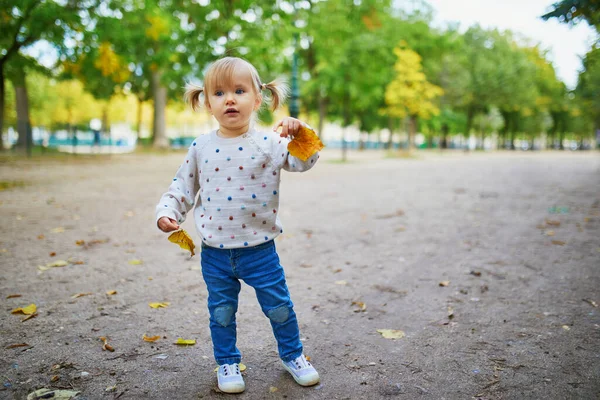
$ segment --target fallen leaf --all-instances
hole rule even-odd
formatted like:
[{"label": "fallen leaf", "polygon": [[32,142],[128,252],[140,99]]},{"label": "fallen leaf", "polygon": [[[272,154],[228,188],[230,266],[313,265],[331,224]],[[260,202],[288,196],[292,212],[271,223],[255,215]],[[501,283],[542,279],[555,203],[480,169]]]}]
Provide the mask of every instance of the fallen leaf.
[{"label": "fallen leaf", "polygon": [[552,240],[552,244],[557,245],[561,245],[561,246],[566,244],[566,242],[558,240]]},{"label": "fallen leaf", "polygon": [[56,227],[51,230],[52,233],[63,233],[65,230],[65,228],[63,227]]},{"label": "fallen leaf", "polygon": [[68,265],[69,264],[67,261],[63,260],[57,260],[57,261],[50,263],[46,264],[46,267],[63,267]]},{"label": "fallen leaf", "polygon": [[39,238],[40,240],[45,238],[46,237],[42,234],[41,234],[37,236],[38,240]]},{"label": "fallen leaf", "polygon": [[447,287],[450,283],[450,281],[441,281],[440,283],[439,281],[439,286],[442,287]]},{"label": "fallen leaf", "polygon": [[473,270],[469,272],[471,273],[470,274],[475,276],[478,277],[479,277],[483,274],[479,271],[475,271]]},{"label": "fallen leaf", "polygon": [[168,302],[152,302],[154,303],[149,303],[149,306],[152,308],[156,309],[161,308],[165,308],[169,306],[171,304]]},{"label": "fallen leaf", "polygon": [[301,125],[299,130],[288,144],[287,148],[290,154],[291,155],[298,158],[303,161],[307,161],[309,157],[310,157],[325,147],[313,129],[306,125]]},{"label": "fallen leaf", "polygon": [[554,226],[560,226],[560,221],[547,219],[545,221],[547,225]]},{"label": "fallen leaf", "polygon": [[366,304],[363,302],[354,301],[350,304],[358,306],[358,309],[354,310],[354,312],[362,312],[366,311]]},{"label": "fallen leaf", "polygon": [[32,303],[32,304],[29,305],[25,307],[17,308],[11,311],[12,314],[18,314],[20,313],[26,315],[32,315],[32,314],[36,313],[37,309],[36,305]]},{"label": "fallen leaf", "polygon": [[182,249],[187,250],[191,252],[191,256],[194,256],[196,254],[194,252],[195,246],[191,238],[185,230],[181,229],[181,230],[175,232],[171,234],[168,238],[169,241],[178,244]]},{"label": "fallen leaf", "polygon": [[344,286],[348,284],[347,281],[343,280],[340,280],[333,282],[338,285],[344,285]]},{"label": "fallen leaf", "polygon": [[386,329],[377,329],[377,332],[381,334],[384,338],[389,339],[400,339],[406,336],[404,332],[400,330]]},{"label": "fallen leaf", "polygon": [[562,325],[562,327],[565,331],[569,331],[572,329],[567,325]]},{"label": "fallen leaf", "polygon": [[309,361],[311,360],[310,356],[305,356],[306,360]]},{"label": "fallen leaf", "polygon": [[196,340],[195,339],[191,339],[185,340],[187,339],[178,338],[176,342],[173,344],[178,345],[194,345],[196,344]]},{"label": "fallen leaf", "polygon": [[60,379],[59,375],[55,375],[51,377],[50,381],[52,382],[56,382]]},{"label": "fallen leaf", "polygon": [[56,252],[51,252],[50,251],[49,256],[52,257],[56,256]]},{"label": "fallen leaf", "polygon": [[26,343],[20,343],[18,344],[14,344],[6,346],[5,349],[9,349],[22,347],[26,347],[30,346]]},{"label": "fallen leaf", "polygon": [[22,297],[22,295],[20,294],[11,294],[7,296],[6,299],[15,298]]},{"label": "fallen leaf", "polygon": [[454,317],[454,311],[452,307],[448,306],[447,309],[448,318],[451,319]]},{"label": "fallen leaf", "polygon": [[74,265],[83,265],[84,263],[84,261],[80,261],[80,260],[75,261],[69,260],[70,263]]},{"label": "fallen leaf", "polygon": [[81,246],[85,244],[85,241],[83,240],[78,240],[74,243],[76,243],[76,245]]},{"label": "fallen leaf", "polygon": [[143,261],[138,259],[134,259],[129,261],[129,264],[134,265],[139,265],[143,264]]},{"label": "fallen leaf", "polygon": [[90,295],[94,294],[92,293],[78,293],[76,294],[71,296],[71,298],[77,298]]},{"label": "fallen leaf", "polygon": [[155,342],[161,338],[161,336],[160,335],[149,337],[144,334],[143,336],[143,340],[147,342]]},{"label": "fallen leaf", "polygon": [[102,349],[106,351],[114,352],[114,348],[110,345],[109,346],[108,341],[106,337],[100,337],[99,339],[103,342],[103,346]]},{"label": "fallen leaf", "polygon": [[555,234],[556,233],[552,230],[549,230],[545,232],[546,236],[554,236]]},{"label": "fallen leaf", "polygon": [[590,299],[584,299],[582,300],[588,303],[594,307],[597,308],[598,306],[598,304],[594,301]]},{"label": "fallen leaf", "polygon": [[106,294],[109,295],[113,295],[117,294],[117,291],[115,290],[109,290],[111,291],[107,291]]},{"label": "fallen leaf", "polygon": [[117,386],[115,385],[113,386],[107,387],[105,390],[105,392],[115,392],[117,390]]},{"label": "fallen leaf", "polygon": [[27,396],[27,400],[49,399],[56,400],[69,400],[73,398],[79,394],[79,391],[65,390],[59,390],[43,388],[35,391],[31,393]]},{"label": "fallen leaf", "polygon": [[38,313],[34,313],[34,314],[29,315],[22,319],[21,318],[21,322],[24,322],[28,320],[37,316],[38,316]]},{"label": "fallen leaf", "polygon": [[271,393],[274,393],[278,391],[278,388],[273,386],[272,385],[269,389],[270,394]]}]

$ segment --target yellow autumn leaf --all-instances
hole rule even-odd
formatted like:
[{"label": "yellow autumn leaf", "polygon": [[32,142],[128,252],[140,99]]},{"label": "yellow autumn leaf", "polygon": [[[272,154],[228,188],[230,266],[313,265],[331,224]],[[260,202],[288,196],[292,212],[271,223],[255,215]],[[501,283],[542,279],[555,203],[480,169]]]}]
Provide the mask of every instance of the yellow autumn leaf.
[{"label": "yellow autumn leaf", "polygon": [[168,238],[169,241],[178,244],[182,249],[191,251],[191,256],[194,256],[196,254],[194,252],[195,246],[191,238],[185,230],[181,229],[181,230],[175,232],[171,234]]},{"label": "yellow autumn leaf", "polygon": [[138,259],[132,259],[134,260],[130,260],[129,263],[131,265],[139,265],[143,264],[143,261]]},{"label": "yellow autumn leaf", "polygon": [[114,352],[114,348],[110,345],[109,346],[107,337],[103,337],[105,336],[98,338],[103,342],[103,346],[102,349],[106,351]]},{"label": "yellow autumn leaf", "polygon": [[161,336],[160,335],[149,337],[144,334],[143,336],[143,340],[147,342],[155,342],[161,338]]},{"label": "yellow autumn leaf", "polygon": [[71,296],[71,298],[77,298],[90,295],[94,294],[92,293],[78,293],[76,294]]},{"label": "yellow autumn leaf", "polygon": [[386,329],[377,329],[377,332],[381,334],[384,338],[389,339],[399,339],[404,337],[405,333],[404,332],[400,330]]},{"label": "yellow autumn leaf", "polygon": [[11,311],[12,314],[18,314],[20,313],[26,315],[30,315],[34,314],[37,310],[37,306],[33,303],[25,307],[23,307],[17,308]]},{"label": "yellow autumn leaf", "polygon": [[173,344],[180,345],[194,345],[196,344],[196,340],[192,339],[188,339],[188,340],[180,338],[178,338],[176,342]]},{"label": "yellow autumn leaf", "polygon": [[117,294],[117,291],[115,290],[109,290],[111,291],[107,291],[106,294],[109,295],[113,295]]},{"label": "yellow autumn leaf", "polygon": [[325,147],[313,129],[308,126],[303,125],[287,146],[290,155],[298,158],[303,161],[307,161],[309,157],[310,157]]},{"label": "yellow autumn leaf", "polygon": [[450,281],[441,281],[439,284],[440,287],[447,287],[450,283]]},{"label": "yellow autumn leaf", "polygon": [[159,308],[165,308],[169,306],[171,304],[168,302],[152,302],[154,303],[149,303],[149,306],[152,308],[158,309]]},{"label": "yellow autumn leaf", "polygon": [[68,265],[68,262],[64,260],[57,260],[57,261],[50,263],[47,264],[46,267],[63,267]]}]

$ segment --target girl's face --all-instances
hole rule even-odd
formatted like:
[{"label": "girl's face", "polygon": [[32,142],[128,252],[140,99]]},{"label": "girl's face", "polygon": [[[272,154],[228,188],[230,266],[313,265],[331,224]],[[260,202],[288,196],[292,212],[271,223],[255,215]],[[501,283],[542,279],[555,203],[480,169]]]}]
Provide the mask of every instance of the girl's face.
[{"label": "girl's face", "polygon": [[212,87],[208,95],[208,109],[217,120],[220,126],[219,130],[222,136],[229,137],[233,137],[238,136],[248,131],[252,115],[260,106],[262,99],[255,91],[250,71],[242,67],[236,67],[231,75],[231,79],[218,81]]}]

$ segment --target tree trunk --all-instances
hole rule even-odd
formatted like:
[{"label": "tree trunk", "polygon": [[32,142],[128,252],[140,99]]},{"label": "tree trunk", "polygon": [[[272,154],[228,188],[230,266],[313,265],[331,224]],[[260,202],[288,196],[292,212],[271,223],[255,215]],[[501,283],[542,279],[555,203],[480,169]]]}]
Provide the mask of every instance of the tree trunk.
[{"label": "tree trunk", "polygon": [[5,101],[5,86],[4,67],[4,63],[0,63],[0,151],[4,151],[3,134],[4,119]]},{"label": "tree trunk", "polygon": [[448,137],[449,129],[448,125],[444,123],[442,126],[441,130],[442,134],[442,138],[440,143],[440,147],[441,149],[445,149],[448,148],[447,137]]},{"label": "tree trunk", "polygon": [[324,125],[325,120],[327,111],[327,99],[320,93],[319,92],[318,99],[319,119],[318,124],[318,128],[317,135],[321,138],[322,138]]},{"label": "tree trunk", "polygon": [[408,151],[412,151],[415,147],[414,142],[417,126],[418,117],[415,115],[411,115],[409,118],[408,140]]},{"label": "tree trunk", "polygon": [[466,128],[465,135],[464,135],[467,140],[467,144],[464,150],[469,150],[469,144],[470,134],[472,127],[475,114],[475,111],[473,107],[469,107],[467,111],[467,115]]},{"label": "tree trunk", "polygon": [[143,102],[142,98],[138,97],[138,101],[137,118],[136,116],[137,122],[137,138],[139,142],[139,140],[141,136],[142,118],[143,106]]},{"label": "tree trunk", "polygon": [[21,68],[12,79],[15,91],[16,103],[17,125],[18,138],[16,146],[18,150],[25,151],[29,157],[30,156],[32,147],[32,133],[29,115],[29,108],[25,74]]},{"label": "tree trunk", "polygon": [[152,86],[154,102],[153,129],[153,148],[166,149],[170,145],[166,134],[166,115],[167,89],[161,83],[161,79],[162,73],[158,70],[152,72]]}]

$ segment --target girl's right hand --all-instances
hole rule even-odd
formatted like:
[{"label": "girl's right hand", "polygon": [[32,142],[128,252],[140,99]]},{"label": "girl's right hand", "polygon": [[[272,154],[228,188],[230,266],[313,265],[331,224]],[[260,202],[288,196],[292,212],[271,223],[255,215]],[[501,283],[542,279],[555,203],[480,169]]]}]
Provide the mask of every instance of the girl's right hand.
[{"label": "girl's right hand", "polygon": [[164,232],[169,232],[177,230],[180,228],[179,224],[174,220],[168,217],[164,216],[159,219],[157,224],[158,224],[159,229],[160,229]]}]

